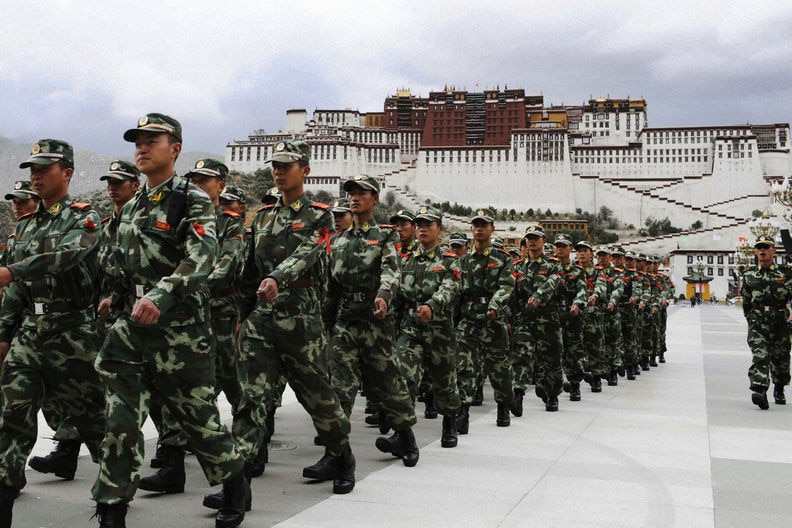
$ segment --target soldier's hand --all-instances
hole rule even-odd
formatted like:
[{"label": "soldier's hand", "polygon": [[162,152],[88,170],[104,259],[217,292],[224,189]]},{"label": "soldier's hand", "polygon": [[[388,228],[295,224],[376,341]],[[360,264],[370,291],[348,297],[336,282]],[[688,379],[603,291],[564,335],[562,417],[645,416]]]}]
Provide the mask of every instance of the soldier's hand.
[{"label": "soldier's hand", "polygon": [[536,308],[539,304],[538,300],[534,297],[530,297],[526,302],[527,305],[532,308]]},{"label": "soldier's hand", "polygon": [[638,299],[634,297],[630,297],[629,302],[631,304],[636,304],[637,300]]},{"label": "soldier's hand", "polygon": [[13,279],[13,275],[10,269],[6,267],[0,267],[0,288],[7,286]]},{"label": "soldier's hand", "polygon": [[589,306],[596,306],[598,301],[597,297],[595,295],[591,295],[588,299],[588,302]]},{"label": "soldier's hand", "polygon": [[652,307],[651,312],[654,315],[656,315],[658,312],[659,311],[657,307]]},{"label": "soldier's hand", "polygon": [[155,303],[146,297],[143,297],[137,301],[133,307],[131,314],[131,317],[133,321],[139,324],[145,324],[150,325],[156,323],[159,318],[161,311]]},{"label": "soldier's hand", "polygon": [[609,302],[607,306],[608,313],[609,312],[614,312],[615,308],[616,307],[614,302]]},{"label": "soldier's hand", "polygon": [[486,315],[489,319],[493,319],[493,320],[497,318],[497,312],[495,309],[489,308],[486,313]]},{"label": "soldier's hand", "polygon": [[426,305],[420,305],[416,311],[418,317],[420,321],[424,323],[428,323],[431,319],[433,314],[430,306]]},{"label": "soldier's hand", "polygon": [[10,348],[10,343],[8,342],[0,342],[0,366],[2,366]]},{"label": "soldier's hand", "polygon": [[97,314],[102,317],[106,317],[109,315],[109,311],[112,301],[112,297],[107,297],[109,298],[102,299],[99,303],[97,307]]},{"label": "soldier's hand", "polygon": [[388,310],[387,303],[384,299],[380,297],[376,297],[374,300],[374,307],[375,305],[374,313],[374,317],[379,320],[383,320],[387,315]]},{"label": "soldier's hand", "polygon": [[276,280],[272,278],[265,278],[260,284],[258,288],[257,293],[258,298],[266,302],[271,302],[277,297],[279,289],[278,284]]},{"label": "soldier's hand", "polygon": [[570,312],[572,316],[576,316],[579,314],[580,310],[579,306],[574,304],[570,307]]}]

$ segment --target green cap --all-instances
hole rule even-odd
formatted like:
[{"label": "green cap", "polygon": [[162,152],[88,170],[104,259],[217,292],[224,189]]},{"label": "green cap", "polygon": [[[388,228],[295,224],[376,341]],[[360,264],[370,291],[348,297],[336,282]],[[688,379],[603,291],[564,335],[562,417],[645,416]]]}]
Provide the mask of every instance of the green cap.
[{"label": "green cap", "polygon": [[306,163],[310,163],[310,146],[305,141],[295,140],[288,140],[276,143],[273,154],[271,158],[265,161],[265,163],[273,162],[288,163],[299,161]]},{"label": "green cap", "polygon": [[449,237],[449,244],[452,245],[460,245],[460,246],[468,244],[467,236],[463,233],[452,233]]},{"label": "green cap", "polygon": [[437,222],[438,224],[442,223],[442,212],[438,209],[431,206],[426,205],[420,207],[416,210],[415,217],[416,221],[420,219],[428,220]]},{"label": "green cap", "polygon": [[127,130],[123,136],[124,140],[131,142],[135,142],[139,132],[167,133],[176,138],[178,142],[182,143],[182,128],[180,123],[175,119],[169,116],[158,113],[150,113],[138,119],[137,127]]},{"label": "green cap", "polygon": [[596,254],[604,254],[602,253],[609,255],[611,254],[611,250],[606,246],[600,246],[596,248]]},{"label": "green cap", "polygon": [[532,225],[527,227],[525,233],[524,238],[533,237],[540,237],[544,238],[546,236],[544,232],[540,226],[536,225]]},{"label": "green cap", "polygon": [[765,235],[761,235],[755,239],[754,246],[754,248],[759,245],[766,245],[775,246],[775,240],[771,237]]},{"label": "green cap", "polygon": [[615,246],[611,248],[610,253],[613,255],[620,256],[624,256],[625,254],[625,250],[620,246]]},{"label": "green cap", "polygon": [[234,186],[227,186],[221,194],[219,198],[223,200],[230,201],[237,201],[244,204],[246,199],[246,192],[241,188]]},{"label": "green cap", "polygon": [[16,181],[14,185],[14,189],[12,192],[5,195],[5,200],[11,200],[15,197],[24,200],[34,198],[39,199],[38,195],[32,189],[32,185],[30,181],[24,180]]},{"label": "green cap", "polygon": [[567,234],[560,233],[555,236],[554,242],[553,242],[555,246],[561,245],[572,246],[573,244],[572,240]]},{"label": "green cap", "polygon": [[555,246],[552,244],[548,242],[546,242],[543,247],[543,253],[547,255],[549,255],[553,254],[555,250]]},{"label": "green cap", "polygon": [[576,249],[582,247],[586,247],[593,251],[594,249],[593,245],[589,242],[585,240],[581,240],[576,243],[575,246]]},{"label": "green cap", "polygon": [[19,165],[20,168],[26,168],[32,165],[50,165],[60,161],[65,161],[70,167],[74,168],[74,155],[72,146],[68,143],[60,140],[52,139],[42,139],[32,145],[31,150],[30,157]]},{"label": "green cap", "polygon": [[363,174],[357,175],[345,181],[343,187],[344,191],[348,192],[354,188],[357,187],[364,190],[370,190],[379,195],[380,187],[379,182],[373,177]]},{"label": "green cap", "polygon": [[132,180],[140,180],[140,172],[134,164],[123,160],[117,160],[111,162],[107,173],[100,177],[101,181],[113,179],[117,181]]},{"label": "green cap", "polygon": [[394,224],[400,220],[406,220],[410,222],[415,223],[416,215],[411,212],[403,209],[398,211],[390,217],[389,222],[392,224]]},{"label": "green cap", "polygon": [[281,194],[277,187],[271,187],[270,190],[269,188],[261,199],[262,203],[267,204],[272,204],[276,203],[281,196]]},{"label": "green cap", "polygon": [[219,178],[225,181],[228,175],[229,171],[227,166],[221,162],[217,160],[209,158],[201,159],[197,161],[194,168],[186,174],[186,177],[190,177],[197,174]]},{"label": "green cap", "polygon": [[471,219],[471,224],[477,220],[483,220],[490,224],[494,224],[494,220],[492,216],[489,215],[486,211],[482,210],[478,210],[475,215]]},{"label": "green cap", "polygon": [[344,199],[336,200],[333,206],[332,211],[333,214],[344,214],[352,211],[351,210],[348,200]]}]

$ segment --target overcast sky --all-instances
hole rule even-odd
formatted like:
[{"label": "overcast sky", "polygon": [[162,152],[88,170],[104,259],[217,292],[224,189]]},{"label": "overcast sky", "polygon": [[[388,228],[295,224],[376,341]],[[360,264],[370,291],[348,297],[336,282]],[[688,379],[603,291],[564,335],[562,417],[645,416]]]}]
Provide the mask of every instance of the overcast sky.
[{"label": "overcast sky", "polygon": [[24,143],[47,137],[66,139],[78,149],[92,149],[108,155],[132,154],[121,135],[145,113],[155,111],[174,115],[184,125],[184,148],[222,154],[228,141],[245,138],[254,128],[275,131],[283,127],[287,108],[355,109],[363,112],[382,111],[385,97],[404,87],[421,96],[449,85],[476,91],[495,86],[525,89],[527,94],[543,94],[546,104],[582,104],[592,97],[645,97],[648,103],[650,127],[790,122],[792,110],[792,5],[785,2],[681,1],[469,1],[465,0],[333,1],[192,0],[188,1],[3,0],[0,8],[0,135]]}]

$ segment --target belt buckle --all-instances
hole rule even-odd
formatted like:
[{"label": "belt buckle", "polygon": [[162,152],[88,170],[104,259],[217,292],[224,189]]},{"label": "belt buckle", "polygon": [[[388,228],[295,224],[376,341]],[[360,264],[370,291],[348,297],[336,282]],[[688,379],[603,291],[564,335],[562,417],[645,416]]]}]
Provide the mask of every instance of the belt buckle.
[{"label": "belt buckle", "polygon": [[141,298],[145,296],[145,288],[143,285],[135,284],[135,295],[137,298]]},{"label": "belt buckle", "polygon": [[769,312],[771,307],[769,306],[764,306],[763,309],[765,312]]},{"label": "belt buckle", "polygon": [[362,302],[366,299],[363,292],[353,292],[352,295],[352,301],[355,302]]},{"label": "belt buckle", "polygon": [[42,315],[46,314],[45,303],[41,302],[35,302],[33,303],[34,307],[34,314],[37,315]]}]

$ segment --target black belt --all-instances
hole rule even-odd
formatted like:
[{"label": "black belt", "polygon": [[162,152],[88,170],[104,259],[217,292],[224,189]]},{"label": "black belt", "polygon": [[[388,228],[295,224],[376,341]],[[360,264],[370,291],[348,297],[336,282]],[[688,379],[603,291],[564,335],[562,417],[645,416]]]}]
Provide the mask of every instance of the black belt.
[{"label": "black belt", "polygon": [[765,305],[763,306],[752,306],[751,308],[752,310],[768,312],[771,311],[779,311],[787,309],[786,305]]},{"label": "black belt", "polygon": [[84,300],[75,302],[64,301],[42,302],[32,302],[32,310],[35,315],[41,315],[53,313],[57,313],[81,311],[91,306],[91,302],[88,300]]},{"label": "black belt", "polygon": [[131,293],[134,297],[139,299],[143,297],[150,291],[155,287],[138,284],[134,284],[131,288]]},{"label": "black belt", "polygon": [[492,297],[488,297],[482,296],[481,297],[475,296],[467,296],[466,299],[469,302],[480,304],[488,304],[491,298]]},{"label": "black belt", "polygon": [[374,299],[376,295],[376,291],[364,291],[362,292],[343,292],[343,297],[352,301],[353,302],[363,302]]}]

